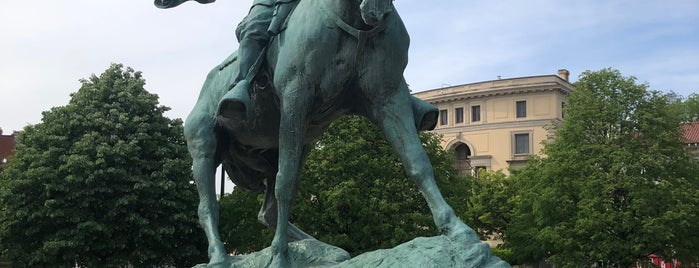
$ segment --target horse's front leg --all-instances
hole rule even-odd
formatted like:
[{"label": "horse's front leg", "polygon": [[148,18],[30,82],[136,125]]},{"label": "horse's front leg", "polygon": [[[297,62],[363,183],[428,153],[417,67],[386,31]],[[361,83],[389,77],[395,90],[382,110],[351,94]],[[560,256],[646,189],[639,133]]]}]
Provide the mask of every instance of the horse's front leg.
[{"label": "horse's front leg", "polygon": [[192,157],[193,163],[193,175],[197,188],[199,196],[199,200],[198,213],[199,221],[206,235],[208,242],[208,253],[210,260],[207,267],[229,267],[231,262],[220,239],[218,227],[219,215],[219,208],[215,193],[215,169],[218,164],[215,160],[215,154],[217,145],[214,133],[214,118],[203,113],[199,114],[194,113],[189,116],[185,125],[185,137],[187,141],[188,149]]},{"label": "horse's front leg", "polygon": [[279,134],[279,166],[274,189],[277,202],[277,217],[275,235],[271,245],[273,257],[270,263],[271,267],[286,267],[290,266],[288,253],[287,236],[289,229],[289,214],[297,179],[300,173],[304,156],[303,142],[307,127],[308,109],[311,97],[304,89],[303,84],[298,77],[296,81],[285,83],[285,88],[280,94],[281,116]]},{"label": "horse's front leg", "polygon": [[395,91],[377,90],[371,92],[383,92],[388,95],[375,97],[369,108],[369,118],[381,128],[395,152],[399,157],[410,177],[415,181],[426,201],[432,213],[435,223],[441,234],[445,235],[455,240],[470,243],[480,242],[476,233],[456,216],[454,211],[445,201],[435,181],[432,166],[419,138],[416,128],[412,111],[410,95],[406,85],[402,83],[400,89]]}]

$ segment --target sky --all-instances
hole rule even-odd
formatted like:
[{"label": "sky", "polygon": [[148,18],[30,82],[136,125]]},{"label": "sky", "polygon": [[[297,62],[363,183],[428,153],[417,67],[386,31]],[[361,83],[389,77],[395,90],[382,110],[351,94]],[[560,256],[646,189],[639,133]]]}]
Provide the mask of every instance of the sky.
[{"label": "sky", "polygon": [[[404,75],[413,92],[503,78],[555,74],[560,67],[570,70],[572,82],[584,71],[611,67],[650,85],[651,89],[676,92],[684,96],[699,91],[699,0],[642,1],[636,0],[590,0],[580,1],[528,0],[475,1],[453,0],[436,1],[396,0],[395,4],[411,36],[410,60]],[[205,6],[192,1],[172,9],[163,10],[155,8],[152,0],[81,0],[61,1],[49,0],[17,1],[3,0],[0,4],[0,127],[7,133],[41,121],[41,112],[68,103],[71,94],[80,88],[79,80],[104,71],[112,63],[121,63],[143,73],[147,90],[160,96],[160,103],[173,109],[165,115],[174,118],[184,118],[193,107],[206,74],[238,46],[234,33],[235,27],[248,11],[252,1],[219,0]]]},{"label": "sky", "polygon": [[[575,0],[567,1],[545,0],[440,0],[395,0],[395,4],[411,36],[410,60],[404,75],[413,92],[504,78],[555,74],[558,69],[564,68],[570,70],[572,83],[584,71],[611,67],[650,85],[651,89],[688,95],[699,91],[699,0]],[[171,118],[185,118],[192,108],[207,73],[238,47],[234,32],[235,26],[246,15],[253,0],[221,0],[204,5],[192,1],[172,9],[163,10],[155,8],[152,0],[73,0],[67,1],[45,0],[23,1],[0,0],[0,126],[7,134],[31,124],[41,123],[41,112],[67,104],[71,94],[80,88],[80,80],[102,72],[112,63],[121,63],[143,73],[148,91],[159,95],[161,104],[173,108],[165,115]]]}]

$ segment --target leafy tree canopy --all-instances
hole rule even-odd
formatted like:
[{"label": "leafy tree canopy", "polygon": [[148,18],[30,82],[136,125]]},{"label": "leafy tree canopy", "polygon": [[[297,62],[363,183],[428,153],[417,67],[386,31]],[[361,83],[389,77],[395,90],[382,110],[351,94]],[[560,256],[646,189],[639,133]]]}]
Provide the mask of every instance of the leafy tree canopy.
[{"label": "leafy tree canopy", "polygon": [[196,221],[197,194],[194,187],[189,182],[191,177],[190,162],[182,132],[182,121],[165,118],[162,113],[169,109],[159,105],[157,96],[146,91],[141,73],[114,63],[103,73],[81,81],[82,85],[67,105],[53,108],[43,113],[42,122],[25,128],[18,138],[15,156],[0,176],[0,198],[2,205],[0,220],[0,247],[16,266],[71,267],[76,264],[89,267],[138,266],[172,265],[183,266],[202,261],[204,245]]},{"label": "leafy tree canopy", "polygon": [[692,94],[685,98],[682,97],[671,92],[672,102],[672,106],[673,110],[679,114],[680,118],[683,122],[692,122],[699,121],[699,94],[696,93]]},{"label": "leafy tree canopy", "polygon": [[263,195],[257,192],[244,189],[239,187],[235,187],[232,193],[224,195],[219,201],[220,211],[220,222],[219,227],[222,241],[228,250],[240,254],[249,253],[259,251],[269,246],[273,238],[274,232],[267,227],[258,222],[258,214],[263,202]]},{"label": "leafy tree canopy", "polygon": [[[406,174],[402,165],[381,132],[365,118],[357,116],[347,116],[336,121],[316,142],[308,157],[292,212],[292,222],[311,235],[327,243],[341,247],[354,255],[381,248],[388,248],[417,237],[437,235],[430,212],[416,185]],[[440,138],[434,134],[422,133],[421,139],[434,167],[436,179],[445,197],[458,213],[466,210],[468,182],[456,174],[453,155],[440,148]],[[237,202],[253,205],[232,220],[238,226],[250,224],[256,217],[261,201],[253,198]],[[237,228],[228,244],[236,244],[235,235],[245,239],[246,226],[232,228]],[[270,235],[258,229],[253,231],[264,240],[263,246],[269,244]],[[222,203],[222,224],[228,221],[225,210],[231,209]],[[243,191],[234,190],[233,195],[244,195]],[[261,244],[254,240],[255,248]]]},{"label": "leafy tree canopy", "polygon": [[568,104],[565,109],[566,119],[555,127],[556,139],[545,146],[544,152],[547,157],[534,157],[528,166],[512,176],[518,192],[518,203],[505,233],[506,244],[513,250],[513,255],[521,260],[535,261],[546,258],[562,267],[577,267],[596,263],[626,267],[654,253],[668,259],[678,258],[687,262],[698,260],[697,224],[699,209],[699,187],[696,162],[692,162],[684,150],[680,130],[680,118],[669,108],[670,102],[667,95],[647,89],[648,85],[636,83],[635,77],[624,77],[618,70],[604,69],[599,71],[585,71],[575,85],[575,91],[568,96]]},{"label": "leafy tree canopy", "polygon": [[505,227],[508,225],[513,204],[516,200],[515,190],[510,179],[503,173],[499,171],[495,172],[482,170],[477,177],[467,176],[465,179],[471,182],[470,185],[471,191],[463,194],[468,196],[468,206],[466,215],[468,218],[469,225],[476,229],[483,240],[488,239],[501,239]]}]

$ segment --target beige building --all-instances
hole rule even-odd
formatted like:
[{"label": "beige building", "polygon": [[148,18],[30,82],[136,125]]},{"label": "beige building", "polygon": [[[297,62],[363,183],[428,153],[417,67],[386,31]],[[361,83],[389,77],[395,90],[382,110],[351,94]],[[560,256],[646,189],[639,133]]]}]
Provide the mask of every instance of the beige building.
[{"label": "beige building", "polygon": [[525,163],[527,156],[539,153],[543,146],[540,144],[550,136],[547,128],[554,120],[562,120],[564,116],[563,111],[567,94],[573,90],[573,86],[569,83],[569,72],[563,69],[558,71],[558,75],[548,75],[495,80],[442,88],[415,93],[414,95],[438,107],[440,114],[435,132],[443,135],[442,146],[448,150],[456,150],[457,168],[461,174],[476,173],[479,169],[500,170],[508,174],[508,168],[517,168]]}]

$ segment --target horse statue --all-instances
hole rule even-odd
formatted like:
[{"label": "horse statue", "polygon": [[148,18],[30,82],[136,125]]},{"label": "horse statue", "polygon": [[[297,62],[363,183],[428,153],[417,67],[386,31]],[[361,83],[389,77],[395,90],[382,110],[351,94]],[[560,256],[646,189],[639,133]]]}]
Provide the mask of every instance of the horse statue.
[{"label": "horse statue", "polygon": [[198,210],[199,219],[208,240],[209,267],[232,267],[236,259],[227,255],[218,232],[218,206],[215,194],[215,169],[220,163],[238,187],[265,192],[265,199],[257,219],[276,231],[271,246],[272,257],[266,264],[271,267],[289,267],[290,263],[287,254],[288,242],[313,238],[289,222],[290,207],[303,164],[313,140],[325,130],[334,119],[347,114],[365,115],[381,129],[428,203],[435,223],[442,235],[466,243],[479,243],[478,238],[474,231],[461,221],[442,196],[435,182],[432,167],[418,137],[417,130],[434,129],[437,117],[437,108],[411,96],[403,75],[407,62],[409,35],[391,0],[300,0],[288,20],[284,31],[273,39],[267,49],[262,67],[249,91],[251,98],[251,112],[244,118],[229,118],[222,116],[226,111],[218,111],[219,103],[233,81],[237,66],[235,52],[209,73],[193,110],[188,116],[184,127],[188,148],[193,159],[193,173],[200,199]]}]

